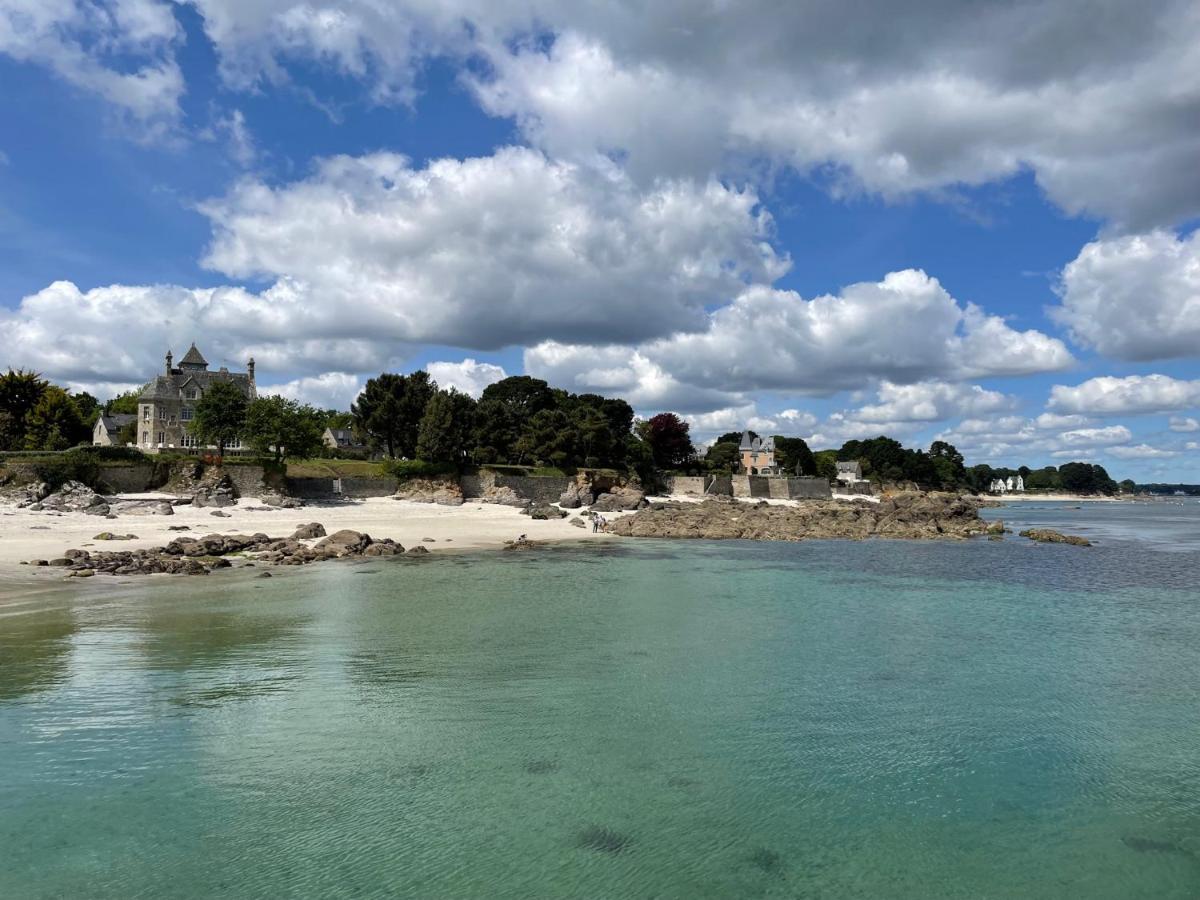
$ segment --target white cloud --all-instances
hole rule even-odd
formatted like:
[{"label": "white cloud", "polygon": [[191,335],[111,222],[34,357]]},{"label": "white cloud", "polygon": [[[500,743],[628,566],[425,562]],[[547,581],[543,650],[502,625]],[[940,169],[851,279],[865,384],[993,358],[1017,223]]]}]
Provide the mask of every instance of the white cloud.
[{"label": "white cloud", "polygon": [[1137,361],[1200,356],[1200,231],[1193,232],[1189,238],[1179,238],[1163,230],[1144,234],[1098,240],[1086,245],[1072,262],[1065,267],[1060,284],[1061,306],[1051,308],[1051,315],[1070,329],[1073,339],[1108,356]]},{"label": "white cloud", "polygon": [[680,334],[642,346],[641,352],[681,380],[694,385],[739,391],[763,389],[829,394],[880,379],[903,385],[930,379],[955,379],[1062,370],[1074,361],[1063,343],[1035,331],[1019,332],[970,304],[962,308],[937,280],[916,269],[890,273],[883,280],[846,286],[839,294],[805,300],[795,293],[758,286],[749,288],[729,304],[711,313],[705,331]]},{"label": "white cloud", "polygon": [[363,382],[359,376],[342,372],[327,372],[315,377],[304,377],[280,384],[259,387],[259,395],[278,395],[310,404],[321,409],[348,410],[351,404],[362,390]]},{"label": "white cloud", "polygon": [[638,340],[701,324],[704,306],[725,301],[748,281],[773,281],[789,266],[767,243],[772,222],[753,193],[729,189],[717,183],[663,182],[641,191],[615,166],[590,167],[551,161],[535,151],[508,147],[490,157],[464,160],[442,159],[416,170],[401,156],[386,154],[325,159],[311,178],[276,188],[255,180],[242,181],[227,197],[202,205],[216,232],[204,264],[232,277],[287,277],[316,297],[297,326],[303,330],[320,322],[327,334],[356,333],[485,349],[546,339],[602,341]]},{"label": "white cloud", "polygon": [[1200,421],[1192,417],[1182,417],[1172,416],[1169,420],[1169,429],[1174,432],[1187,433],[1200,431]]},{"label": "white cloud", "polygon": [[932,422],[965,415],[977,416],[1012,409],[1016,403],[1016,398],[985,389],[978,385],[954,384],[943,382],[922,382],[909,385],[899,385],[884,381],[878,390],[879,403],[862,407],[854,413],[858,420],[870,422],[911,421]]},{"label": "white cloud", "polygon": [[1200,450],[1200,442],[1187,442],[1185,445],[1185,449],[1191,451]]},{"label": "white cloud", "polygon": [[1114,457],[1121,459],[1143,459],[1166,458],[1177,456],[1177,452],[1153,447],[1147,444],[1143,443],[1136,445],[1108,447],[1105,452]]},{"label": "white cloud", "polygon": [[161,137],[173,130],[180,114],[179,102],[185,90],[183,75],[173,55],[183,33],[174,17],[171,4],[157,0],[0,0],[0,52],[18,61],[46,67],[69,84],[100,97],[134,122],[145,138]]},{"label": "white cloud", "polygon": [[1052,387],[1047,408],[1063,413],[1088,415],[1137,414],[1181,410],[1200,406],[1200,380],[1186,381],[1159,374],[1120,377],[1104,376],[1093,378],[1076,386],[1056,385]]},{"label": "white cloud", "polygon": [[1075,446],[1095,447],[1099,445],[1123,443],[1129,441],[1133,435],[1127,427],[1119,425],[1103,427],[1079,429],[1063,432],[1059,438],[1064,444]]},{"label": "white cloud", "polygon": [[488,385],[504,379],[508,376],[503,367],[494,364],[478,362],[472,358],[467,358],[457,363],[445,361],[431,362],[426,365],[425,369],[441,388],[454,388],[476,399]]}]

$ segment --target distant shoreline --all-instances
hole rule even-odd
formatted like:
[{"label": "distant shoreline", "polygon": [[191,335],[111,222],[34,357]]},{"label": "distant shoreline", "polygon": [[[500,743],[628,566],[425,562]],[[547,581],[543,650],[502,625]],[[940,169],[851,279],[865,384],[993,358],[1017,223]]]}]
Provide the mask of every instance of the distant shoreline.
[{"label": "distant shoreline", "polygon": [[1028,493],[1013,493],[996,496],[988,495],[978,495],[980,499],[997,501],[1002,503],[1021,502],[1126,502],[1135,498],[1125,497],[1094,495],[1082,495],[1059,493],[1032,494]]}]

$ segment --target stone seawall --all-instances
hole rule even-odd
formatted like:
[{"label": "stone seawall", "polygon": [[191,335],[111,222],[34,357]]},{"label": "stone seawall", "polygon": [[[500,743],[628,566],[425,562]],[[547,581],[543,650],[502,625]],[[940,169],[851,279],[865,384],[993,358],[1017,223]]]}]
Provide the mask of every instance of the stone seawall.
[{"label": "stone seawall", "polygon": [[308,477],[300,478],[286,477],[285,488],[288,495],[304,499],[335,499],[339,497],[364,498],[369,497],[385,497],[395,494],[399,485],[399,479],[390,476],[381,478],[351,477],[334,478],[328,477]]},{"label": "stone seawall", "polygon": [[466,498],[484,497],[490,488],[509,488],[519,497],[540,504],[554,503],[575,479],[569,476],[535,476],[513,475],[484,468],[474,475],[465,475],[460,478],[460,485]]},{"label": "stone seawall", "polygon": [[672,495],[691,496],[731,496],[741,499],[831,499],[832,493],[829,482],[822,478],[812,477],[745,475],[727,476],[676,476],[668,480],[667,489]]},{"label": "stone seawall", "polygon": [[101,493],[110,494],[139,493],[155,490],[167,482],[169,473],[166,467],[150,462],[125,465],[105,465],[100,468],[94,489]]}]

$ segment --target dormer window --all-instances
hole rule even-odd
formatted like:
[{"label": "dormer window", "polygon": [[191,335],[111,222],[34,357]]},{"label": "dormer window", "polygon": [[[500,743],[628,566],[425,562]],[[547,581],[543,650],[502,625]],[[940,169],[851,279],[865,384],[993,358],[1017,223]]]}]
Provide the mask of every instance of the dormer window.
[{"label": "dormer window", "polygon": [[197,397],[197,389],[194,387],[188,387],[185,391],[185,399],[191,400],[195,400]]}]

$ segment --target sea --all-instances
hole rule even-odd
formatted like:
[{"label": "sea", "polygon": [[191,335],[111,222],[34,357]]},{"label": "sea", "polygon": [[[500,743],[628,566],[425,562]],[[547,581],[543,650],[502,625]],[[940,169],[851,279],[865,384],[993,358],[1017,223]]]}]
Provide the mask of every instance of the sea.
[{"label": "sea", "polygon": [[1093,548],[1004,540],[768,543],[634,540],[515,553],[496,552],[313,565],[258,579],[250,569],[202,578],[104,579],[0,598],[0,898],[52,898],[1170,898],[1200,898],[1200,502],[1022,503],[987,511],[1016,530],[1040,525],[1090,537]]}]

